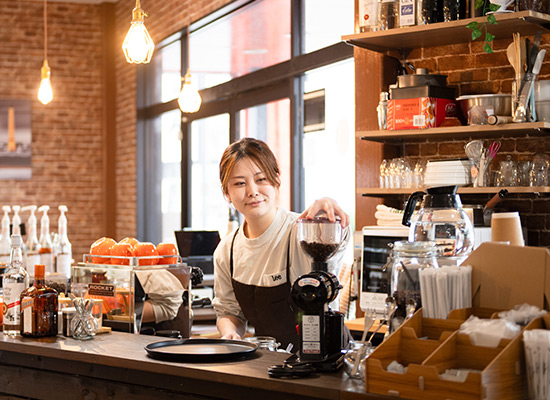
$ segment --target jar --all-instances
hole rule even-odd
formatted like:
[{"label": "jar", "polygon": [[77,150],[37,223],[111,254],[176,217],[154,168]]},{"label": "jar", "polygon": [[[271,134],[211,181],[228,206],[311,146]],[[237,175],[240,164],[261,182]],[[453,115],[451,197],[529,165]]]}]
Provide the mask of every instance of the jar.
[{"label": "jar", "polygon": [[385,30],[392,29],[397,27],[398,9],[399,4],[398,0],[379,0],[379,10],[378,21],[380,30]]},{"label": "jar", "polygon": [[74,316],[77,310],[73,307],[66,307],[62,309],[62,332],[63,336],[67,337],[71,337],[72,333],[70,329],[71,323],[71,321]]},{"label": "jar", "polygon": [[417,7],[417,24],[422,25],[434,23],[439,22],[439,0],[418,0]]},{"label": "jar", "polygon": [[357,342],[351,341],[345,354],[344,359],[344,365],[343,363],[344,370],[351,378],[364,380],[366,372],[366,360],[373,350],[370,342]]},{"label": "jar", "polygon": [[94,299],[86,299],[88,303],[84,303],[83,299],[74,300],[76,311],[70,323],[70,331],[73,338],[80,340],[86,340],[93,339],[98,330],[98,323],[92,314],[92,308],[94,303]]},{"label": "jar", "polygon": [[259,349],[262,349],[276,352],[280,344],[278,343],[274,337],[264,336],[255,336],[253,337],[248,337],[244,339],[246,341],[257,344]]},{"label": "jar", "polygon": [[402,241],[398,241],[394,243],[385,268],[391,269],[387,276],[391,276],[390,289],[390,295],[395,301],[395,309],[389,317],[390,323],[390,333],[395,330],[421,306],[420,280],[419,275],[420,270],[428,268],[439,268],[437,257],[438,253],[436,243],[432,241],[420,241],[414,242]]}]

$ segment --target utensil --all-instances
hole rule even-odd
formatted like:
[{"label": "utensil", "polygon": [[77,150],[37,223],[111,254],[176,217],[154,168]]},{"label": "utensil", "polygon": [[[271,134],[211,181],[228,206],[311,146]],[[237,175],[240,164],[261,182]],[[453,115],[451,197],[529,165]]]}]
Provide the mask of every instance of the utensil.
[{"label": "utensil", "polygon": [[364,354],[367,350],[366,344],[371,342],[365,343],[366,336],[368,332],[372,326],[376,318],[376,313],[374,309],[368,309],[365,314],[364,321],[364,328],[361,340],[362,347],[360,348],[352,369],[351,374],[353,377],[357,372],[362,358],[363,358]]},{"label": "utensil", "polygon": [[481,157],[482,152],[483,148],[483,141],[481,140],[474,140],[467,143],[464,148],[467,156],[470,160],[474,161],[478,161]]},{"label": "utensil", "polygon": [[496,155],[500,149],[501,145],[502,144],[498,141],[493,141],[489,147],[488,152],[488,161],[490,161],[495,158]]}]

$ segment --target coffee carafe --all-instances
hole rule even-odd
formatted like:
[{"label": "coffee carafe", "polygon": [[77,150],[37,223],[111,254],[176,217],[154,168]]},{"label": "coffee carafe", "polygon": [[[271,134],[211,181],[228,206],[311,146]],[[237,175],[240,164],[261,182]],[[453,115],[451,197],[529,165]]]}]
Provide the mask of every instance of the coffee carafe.
[{"label": "coffee carafe", "polygon": [[[421,191],[415,192],[409,198],[405,209],[402,224],[410,227],[408,240],[412,242],[417,241],[433,241],[437,244],[440,265],[458,265],[470,254],[474,247],[474,230],[472,222],[462,207],[460,197],[456,192],[458,186],[430,187],[425,192]],[[419,199],[423,200],[421,207],[415,217],[411,218]]]}]

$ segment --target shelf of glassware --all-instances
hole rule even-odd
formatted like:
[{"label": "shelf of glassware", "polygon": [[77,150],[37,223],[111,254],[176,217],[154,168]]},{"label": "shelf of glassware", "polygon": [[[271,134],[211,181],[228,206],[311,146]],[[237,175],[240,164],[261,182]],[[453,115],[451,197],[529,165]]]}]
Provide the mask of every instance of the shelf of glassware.
[{"label": "shelf of glassware", "polygon": [[364,140],[380,142],[400,142],[405,140],[422,139],[466,139],[472,137],[508,137],[525,135],[538,136],[550,135],[550,122],[545,122],[514,123],[497,125],[478,125],[462,126],[444,127],[421,129],[399,130],[385,130],[357,131],[356,136]]},{"label": "shelf of glassware", "polygon": [[[475,21],[482,25],[486,20],[485,16],[467,19],[423,25],[418,25],[387,30],[361,33],[342,36],[342,40],[349,44],[392,56],[401,56],[403,51],[418,48],[439,46],[470,42],[472,34],[470,29],[465,28],[468,24]],[[528,10],[518,12],[497,14],[496,19],[498,23],[489,27],[489,31],[498,38],[512,38],[512,33],[518,32],[523,36],[533,35],[539,30],[550,30],[550,15]]]},{"label": "shelf of glassware", "polygon": [[[543,194],[550,194],[550,186],[542,186],[538,187],[458,187],[458,194],[494,194],[500,190],[507,189],[509,193],[526,194],[534,193]],[[425,190],[425,188],[401,188],[397,189],[381,188],[358,188],[357,193],[364,196],[375,197],[381,197],[397,195],[409,195],[416,191]]]}]

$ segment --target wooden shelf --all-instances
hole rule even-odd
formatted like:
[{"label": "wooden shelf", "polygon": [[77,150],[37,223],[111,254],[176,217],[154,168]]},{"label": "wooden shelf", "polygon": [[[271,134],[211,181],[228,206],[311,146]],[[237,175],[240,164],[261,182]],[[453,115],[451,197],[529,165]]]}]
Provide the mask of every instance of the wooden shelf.
[{"label": "wooden shelf", "polygon": [[[342,36],[342,40],[352,45],[396,57],[400,59],[414,48],[439,46],[471,42],[471,30],[465,27],[471,22],[476,21],[480,24],[486,22],[486,17],[477,17],[468,19],[424,25],[418,25],[381,31],[369,32]],[[529,10],[520,12],[496,14],[497,25],[487,24],[488,31],[498,38],[512,38],[512,33],[519,32],[523,36],[534,35],[539,29],[550,30],[550,15]]]},{"label": "wooden shelf", "polygon": [[399,130],[386,130],[360,131],[356,132],[356,136],[365,140],[381,142],[401,142],[406,140],[421,139],[466,139],[470,137],[496,137],[526,135],[541,136],[550,135],[550,122],[531,122],[529,123],[517,123],[498,125],[485,125],[446,127],[423,129]]},{"label": "wooden shelf", "polygon": [[[544,186],[542,187],[467,187],[459,187],[457,192],[460,194],[494,194],[503,189],[507,189],[509,193],[523,194],[543,194],[550,193],[550,186]],[[409,195],[415,191],[426,190],[423,188],[406,188],[398,189],[376,188],[358,188],[356,193],[370,197],[385,197],[397,195]]]}]

